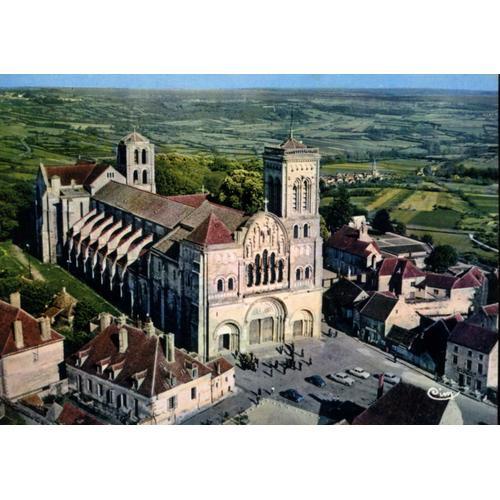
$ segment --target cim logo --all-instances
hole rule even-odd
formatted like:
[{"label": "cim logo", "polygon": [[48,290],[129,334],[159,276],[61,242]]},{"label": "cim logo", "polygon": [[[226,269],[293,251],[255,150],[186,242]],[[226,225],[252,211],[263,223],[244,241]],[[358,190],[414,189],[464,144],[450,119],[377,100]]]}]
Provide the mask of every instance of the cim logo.
[{"label": "cim logo", "polygon": [[430,387],[427,392],[427,394],[431,399],[436,400],[442,401],[443,400],[451,400],[456,398],[460,393],[461,392],[455,392],[448,390],[438,388],[434,387]]}]

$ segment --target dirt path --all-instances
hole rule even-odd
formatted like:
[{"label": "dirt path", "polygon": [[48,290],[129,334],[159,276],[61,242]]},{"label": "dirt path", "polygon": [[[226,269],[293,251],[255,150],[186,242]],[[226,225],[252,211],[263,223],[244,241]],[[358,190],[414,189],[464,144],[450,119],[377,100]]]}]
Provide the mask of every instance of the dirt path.
[{"label": "dirt path", "polygon": [[[21,249],[21,248],[14,244],[12,244],[11,247],[15,258],[22,264],[27,267],[29,267],[29,263],[27,257]],[[45,281],[44,277],[36,267],[32,263],[31,267],[31,271],[32,275],[35,280]]]}]

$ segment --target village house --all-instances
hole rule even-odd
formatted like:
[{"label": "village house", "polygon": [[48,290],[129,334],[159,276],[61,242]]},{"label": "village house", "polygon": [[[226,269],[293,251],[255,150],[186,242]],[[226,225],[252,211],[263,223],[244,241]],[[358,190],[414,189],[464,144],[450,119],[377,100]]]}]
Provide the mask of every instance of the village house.
[{"label": "village house", "polygon": [[488,281],[485,275],[479,268],[472,266],[462,271],[456,275],[427,272],[424,280],[417,285],[420,289],[419,297],[424,300],[415,303],[415,308],[422,314],[428,316],[440,316],[442,317],[458,313],[465,315],[470,314],[474,309],[486,303],[488,290]]},{"label": "village house", "polygon": [[325,244],[325,266],[329,269],[343,276],[356,278],[362,282],[366,282],[368,273],[375,271],[377,264],[383,259],[379,248],[377,244],[369,234],[367,224],[362,222],[358,227],[344,226],[332,234]]},{"label": "village house", "polygon": [[460,322],[453,329],[448,339],[445,370],[445,375],[447,379],[457,384],[461,388],[482,395],[487,394],[491,399],[496,400],[498,381],[498,333],[467,322]]},{"label": "village house", "polygon": [[408,329],[414,328],[420,324],[420,316],[415,312],[411,306],[406,303],[402,297],[398,298],[392,292],[369,292],[369,298],[359,303],[354,312],[353,327],[359,338],[370,343],[378,345],[382,347],[386,345],[386,337],[390,330],[395,325]]},{"label": "village house", "polygon": [[468,318],[468,322],[496,332],[498,332],[498,302],[493,304],[485,305],[480,307]]},{"label": "village house", "polygon": [[17,292],[10,295],[10,303],[0,300],[0,396],[11,400],[15,400],[40,391],[49,390],[60,383],[60,369],[64,360],[63,336],[51,328],[50,320],[47,316],[37,319],[21,308],[21,295]]},{"label": "village house", "polygon": [[173,334],[163,334],[155,328],[151,321],[145,323],[143,329],[127,324],[124,315],[115,320],[109,313],[101,313],[99,331],[93,339],[66,360],[70,391],[74,392],[80,400],[89,403],[99,415],[108,417],[111,422],[147,424],[174,424],[197,412],[210,406],[233,392],[235,385],[235,373],[233,365],[223,358],[218,358],[207,364],[201,362],[195,356],[175,347]]},{"label": "village house", "polygon": [[407,299],[415,299],[419,291],[418,285],[425,279],[426,274],[412,263],[409,259],[392,257],[386,258],[380,263],[377,275],[377,291],[389,291],[393,293],[397,296],[402,296]]},{"label": "village house", "polygon": [[352,327],[355,307],[362,301],[369,297],[368,293],[355,283],[342,277],[330,287],[323,295],[323,311],[327,322],[333,326],[345,326],[350,330]]},{"label": "village house", "polygon": [[72,325],[74,318],[74,313],[77,302],[77,299],[67,292],[65,287],[62,288],[53,298],[51,303],[45,312],[44,315],[50,318],[51,324],[54,324],[56,321],[60,323],[62,322],[69,325]]}]

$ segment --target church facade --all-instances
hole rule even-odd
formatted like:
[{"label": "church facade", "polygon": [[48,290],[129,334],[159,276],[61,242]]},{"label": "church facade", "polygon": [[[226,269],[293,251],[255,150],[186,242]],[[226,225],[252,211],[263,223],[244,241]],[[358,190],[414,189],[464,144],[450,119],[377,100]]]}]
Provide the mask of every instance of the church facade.
[{"label": "church facade", "polygon": [[154,147],[145,137],[134,132],[121,140],[117,150],[117,167],[85,163],[64,167],[40,166],[36,187],[36,211],[38,251],[44,261],[58,262],[95,288],[132,318],[151,319],[162,331],[175,333],[180,346],[198,353],[202,359],[212,359],[227,350],[245,352],[262,343],[280,343],[290,341],[295,337],[319,337],[321,330],[322,276],[322,240],[320,236],[319,199],[319,152],[290,137],[277,147],[265,147],[264,155],[265,209],[252,215],[211,202],[206,194],[163,196],[156,194],[154,179]]}]

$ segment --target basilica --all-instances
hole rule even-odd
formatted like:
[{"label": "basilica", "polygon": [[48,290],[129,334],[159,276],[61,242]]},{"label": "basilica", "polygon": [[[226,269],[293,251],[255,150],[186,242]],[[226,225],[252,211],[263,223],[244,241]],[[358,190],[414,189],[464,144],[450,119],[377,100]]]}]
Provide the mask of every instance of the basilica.
[{"label": "basilica", "polygon": [[132,318],[151,319],[160,330],[175,333],[177,344],[209,361],[227,350],[246,352],[257,344],[290,342],[296,337],[320,337],[322,290],[322,240],[320,234],[319,199],[319,171],[320,157],[318,149],[308,147],[290,135],[281,145],[263,149],[265,200],[263,210],[252,215],[214,203],[207,194],[164,196],[156,194],[154,144],[134,130],[118,143],[116,167],[82,160],[73,165],[61,166],[40,165],[36,182],[35,220],[38,254],[44,262],[58,263],[86,282]]}]

